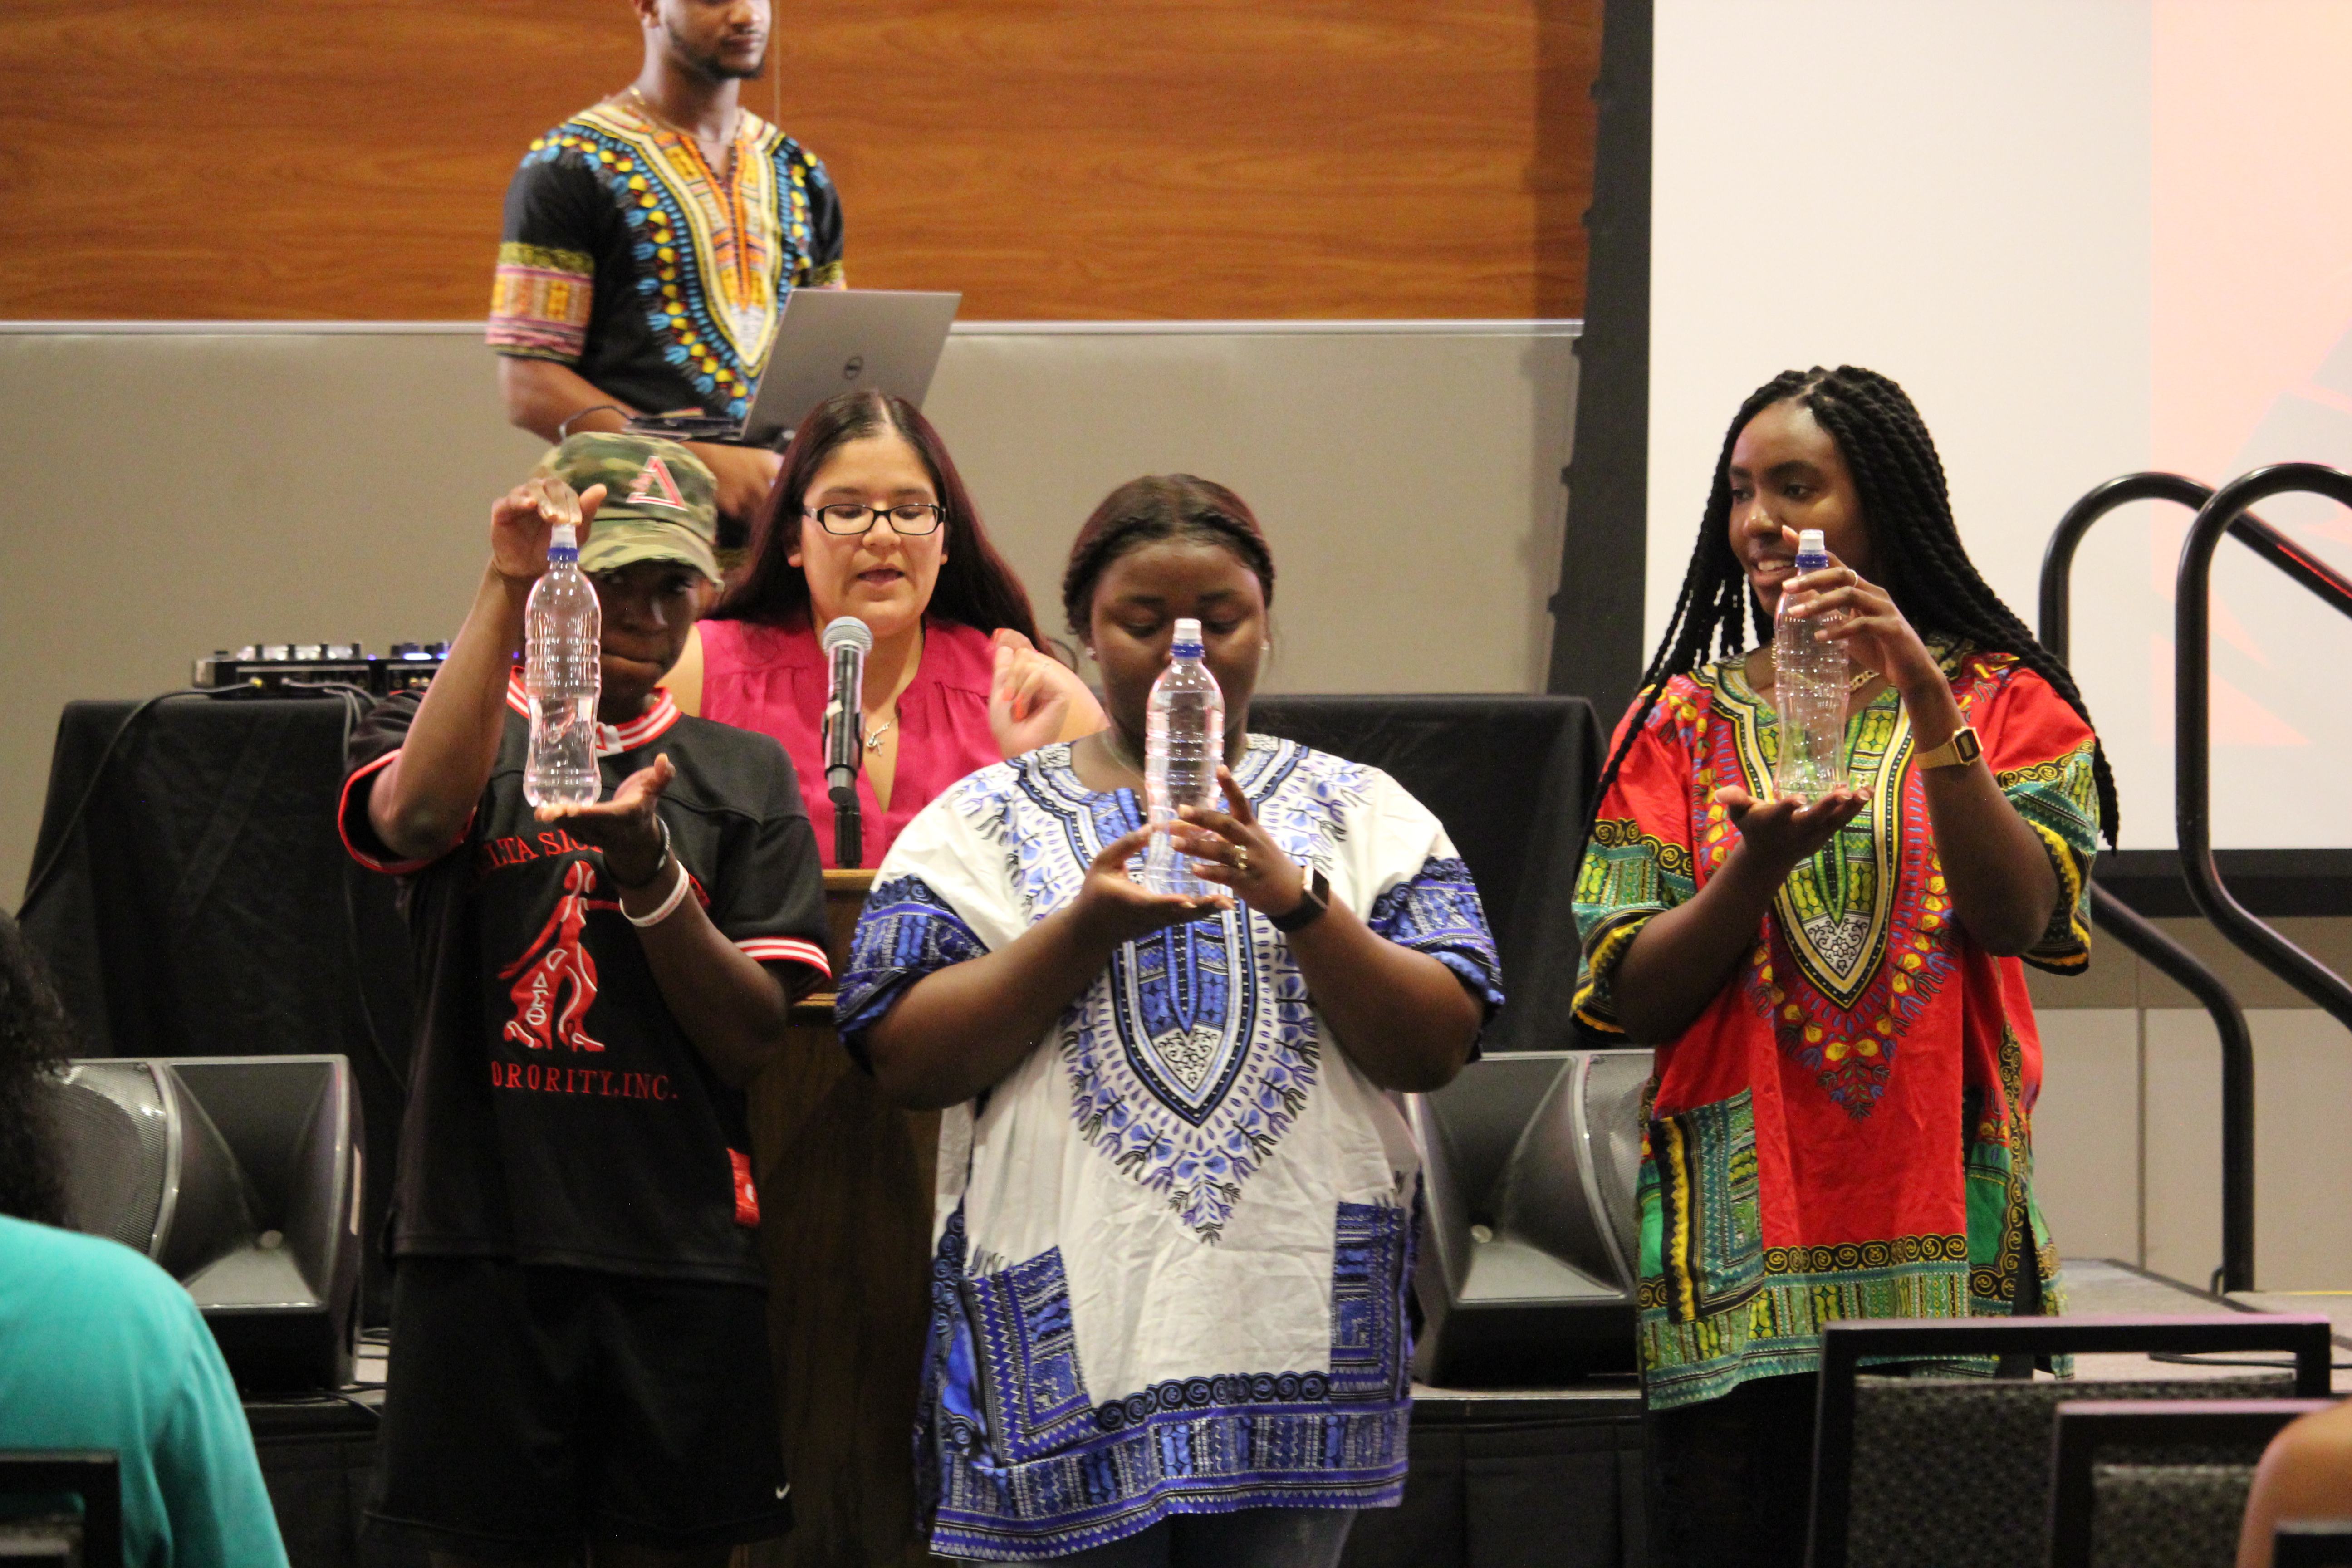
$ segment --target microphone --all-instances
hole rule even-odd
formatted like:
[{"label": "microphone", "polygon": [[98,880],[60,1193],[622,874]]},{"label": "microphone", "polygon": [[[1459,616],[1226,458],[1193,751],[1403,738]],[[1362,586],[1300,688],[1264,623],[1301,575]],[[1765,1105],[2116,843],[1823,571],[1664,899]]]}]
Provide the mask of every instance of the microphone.
[{"label": "microphone", "polygon": [[824,629],[820,641],[830,666],[830,689],[824,718],[826,780],[835,813],[835,864],[842,868],[855,868],[862,863],[862,822],[856,785],[863,757],[862,689],[865,658],[874,645],[870,627],[859,617],[845,616],[835,618]]}]

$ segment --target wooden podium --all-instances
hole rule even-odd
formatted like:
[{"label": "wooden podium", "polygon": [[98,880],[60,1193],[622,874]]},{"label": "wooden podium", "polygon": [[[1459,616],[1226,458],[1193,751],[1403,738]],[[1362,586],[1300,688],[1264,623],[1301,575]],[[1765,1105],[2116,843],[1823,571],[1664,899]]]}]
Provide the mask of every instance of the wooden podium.
[{"label": "wooden podium", "polygon": [[[777,1552],[758,1559],[803,1568],[868,1568],[928,1563],[927,1538],[914,1519],[913,1426],[929,1315],[929,1243],[940,1114],[907,1111],[887,1104],[839,1043],[829,991],[795,1006],[785,1054],[750,1087],[750,1112],[782,1436],[795,1526]],[[874,873],[863,869],[824,871],[834,972],[839,975]]]}]

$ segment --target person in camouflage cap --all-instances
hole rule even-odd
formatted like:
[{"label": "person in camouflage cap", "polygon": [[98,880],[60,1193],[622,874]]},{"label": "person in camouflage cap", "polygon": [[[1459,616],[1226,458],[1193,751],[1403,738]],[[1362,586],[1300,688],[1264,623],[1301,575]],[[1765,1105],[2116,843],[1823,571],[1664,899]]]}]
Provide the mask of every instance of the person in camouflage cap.
[{"label": "person in camouflage cap", "polygon": [[[401,879],[419,993],[394,1200],[393,1326],[403,1353],[388,1378],[368,1532],[442,1560],[723,1563],[732,1545],[782,1535],[790,1521],[756,1232],[760,1213],[743,1088],[783,1051],[792,1005],[830,973],[820,858],[790,761],[775,739],[682,713],[665,684],[718,577],[712,473],[680,445],[622,434],[580,434],[491,508],[488,554],[472,607],[429,688],[386,697],[352,730],[339,826],[357,863]],[[525,786],[534,702],[526,680],[527,611],[557,525],[575,526],[600,613],[595,800],[535,805]]]},{"label": "person in camouflage cap", "polygon": [[717,555],[717,482],[710,469],[683,445],[662,439],[623,433],[584,433],[572,436],[548,453],[535,470],[535,477],[561,479],[580,495],[601,483],[606,492],[591,528],[584,529],[579,568],[593,574],[648,560],[679,560],[692,565],[714,584],[722,581]]}]

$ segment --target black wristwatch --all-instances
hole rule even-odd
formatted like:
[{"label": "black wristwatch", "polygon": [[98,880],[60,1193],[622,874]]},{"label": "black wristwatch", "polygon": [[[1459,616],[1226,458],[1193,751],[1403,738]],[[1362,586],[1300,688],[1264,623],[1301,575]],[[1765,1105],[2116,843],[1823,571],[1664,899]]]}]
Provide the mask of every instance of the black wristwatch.
[{"label": "black wristwatch", "polygon": [[1320,868],[1312,870],[1304,886],[1300,901],[1290,912],[1280,916],[1267,915],[1268,922],[1278,931],[1288,933],[1302,930],[1320,918],[1328,911],[1329,889],[1327,876]]}]

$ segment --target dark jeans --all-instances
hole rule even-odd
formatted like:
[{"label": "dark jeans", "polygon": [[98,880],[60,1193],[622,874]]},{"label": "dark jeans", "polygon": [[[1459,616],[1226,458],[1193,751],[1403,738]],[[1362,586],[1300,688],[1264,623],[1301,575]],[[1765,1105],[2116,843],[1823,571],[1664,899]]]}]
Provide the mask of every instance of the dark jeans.
[{"label": "dark jeans", "polygon": [[1802,1568],[1811,1495],[1818,1376],[1807,1373],[1756,1379],[1718,1398],[1646,1415],[1651,1507],[1650,1531],[1657,1568]]}]

